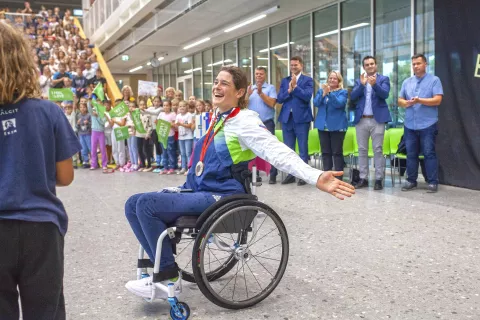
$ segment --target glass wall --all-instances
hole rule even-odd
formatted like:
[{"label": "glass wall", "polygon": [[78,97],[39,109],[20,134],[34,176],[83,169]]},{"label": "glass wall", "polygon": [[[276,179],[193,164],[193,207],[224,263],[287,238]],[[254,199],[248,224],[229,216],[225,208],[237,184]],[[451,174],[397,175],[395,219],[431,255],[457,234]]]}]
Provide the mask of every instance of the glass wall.
[{"label": "glass wall", "polygon": [[172,62],[170,66],[170,86],[175,87],[177,86],[177,73],[178,75],[177,68],[177,62],[175,61],[176,62]]},{"label": "glass wall", "polygon": [[182,57],[182,58],[176,62],[178,62],[178,69],[177,71],[178,77],[182,77],[191,74],[192,64],[192,58],[191,56]]},{"label": "glass wall", "polygon": [[260,66],[265,67],[268,72],[269,68],[268,37],[268,33],[267,29],[258,32],[253,35],[253,69]]},{"label": "glass wall", "polygon": [[195,54],[193,58],[193,83],[194,87],[193,94],[194,96],[199,98],[202,97],[202,52]]},{"label": "glass wall", "polygon": [[435,41],[434,37],[435,33],[434,26],[434,0],[421,0],[416,2],[415,32],[415,53],[423,53],[427,58],[429,65],[427,71],[435,74]]},{"label": "glass wall", "polygon": [[238,66],[237,61],[237,42],[236,40],[225,44],[224,49],[225,47],[224,60],[224,65],[231,65]]},{"label": "glass wall", "polygon": [[310,18],[310,14],[309,14],[290,21],[290,57],[296,56],[300,56],[303,60],[304,64],[304,73],[310,75],[311,75],[312,71],[311,52],[311,34],[310,30],[311,26]]},{"label": "glass wall", "polygon": [[[326,82],[329,70],[340,70],[344,78],[344,87],[350,91],[363,70],[362,60],[365,56],[374,54],[377,60],[378,72],[390,77],[391,91],[387,101],[394,121],[389,126],[403,125],[404,109],[398,108],[397,101],[402,82],[411,75],[411,53],[425,53],[429,63],[429,72],[435,72],[435,52],[433,0],[414,0],[415,17],[412,17],[411,0],[344,0],[304,15],[228,42],[196,54],[192,57],[186,57],[159,68],[157,79],[165,86],[176,86],[176,76],[184,76],[188,70],[193,74],[192,89],[197,96],[209,99],[211,95],[212,84],[222,65],[239,65],[246,73],[250,83],[252,79],[253,69],[260,66],[268,69],[268,81],[279,89],[281,80],[289,74],[289,58],[293,56],[301,56],[304,61],[304,72],[314,78],[316,93],[320,84]],[[353,118],[353,104],[348,102],[350,125]],[[412,18],[415,28],[412,39]]]},{"label": "glass wall", "polygon": [[252,79],[251,72],[252,74],[251,65],[252,67],[251,45],[251,36],[248,36],[241,38],[238,40],[239,54],[238,60],[239,64],[239,67],[246,73],[247,77],[248,83],[251,83]]},{"label": "glass wall", "polygon": [[386,0],[376,0],[375,35],[375,56],[377,60],[378,72],[389,77],[391,86],[389,97],[387,101],[393,120],[393,124],[403,123],[405,108],[398,108],[397,102],[403,81],[411,75],[410,59],[411,57],[411,0],[398,0],[394,1]]},{"label": "glass wall", "polygon": [[[270,29],[270,48],[271,64],[272,68],[271,73],[271,83],[278,89],[280,88],[281,80],[289,75],[289,70],[288,51],[289,47],[287,33],[287,23],[282,23],[282,24],[275,26]],[[268,52],[268,47],[267,49],[262,49]]]},{"label": "glass wall", "polygon": [[170,64],[168,64],[164,66],[164,72],[165,70],[164,79],[165,83],[164,86],[165,88],[172,87],[176,87],[176,83],[172,85],[170,81]]},{"label": "glass wall", "polygon": [[341,3],[342,11],[342,23],[341,27],[342,47],[342,74],[344,78],[344,85],[351,90],[354,84],[354,80],[358,78],[363,70],[361,61],[364,56],[371,54],[371,33],[370,0],[349,0]]},{"label": "glass wall", "polygon": [[223,61],[223,46],[221,45],[214,48],[213,49],[213,63],[211,67],[212,67],[213,79],[214,80],[219,72],[224,62]]},{"label": "glass wall", "polygon": [[157,69],[158,71],[158,78],[157,82],[161,85],[163,86],[165,92],[166,87],[164,85],[165,81],[164,80],[164,66],[162,65]]},{"label": "glass wall", "polygon": [[315,93],[322,83],[326,83],[329,70],[340,70],[338,58],[338,42],[339,38],[338,25],[338,6],[334,5],[325,9],[318,11],[313,14],[314,24],[314,67]]},{"label": "glass wall", "polygon": [[212,73],[212,50],[207,50],[202,53],[203,63],[203,94],[202,98],[205,99],[210,100],[211,98],[212,82],[213,84]]}]

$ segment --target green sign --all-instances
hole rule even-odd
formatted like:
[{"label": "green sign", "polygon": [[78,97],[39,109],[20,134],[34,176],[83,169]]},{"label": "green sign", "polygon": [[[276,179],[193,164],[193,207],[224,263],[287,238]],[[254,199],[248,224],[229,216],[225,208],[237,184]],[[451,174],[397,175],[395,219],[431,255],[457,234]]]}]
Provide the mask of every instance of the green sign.
[{"label": "green sign", "polygon": [[129,111],[129,109],[127,105],[124,101],[122,101],[109,112],[110,117],[113,118],[118,117],[122,117],[126,115]]},{"label": "green sign", "polygon": [[171,127],[171,123],[167,121],[159,119],[157,121],[156,130],[158,138],[158,141],[162,144],[165,149],[167,148],[168,140],[169,135]]},{"label": "green sign", "polygon": [[50,88],[49,91],[49,100],[54,101],[74,101],[72,89],[68,88],[60,88],[58,89],[54,88]]},{"label": "green sign", "polygon": [[141,120],[141,116],[139,108],[131,112],[132,119],[134,123],[136,131],[141,134],[145,134],[146,133],[145,129]]},{"label": "green sign", "polygon": [[114,131],[115,137],[117,141],[125,140],[129,138],[129,136],[128,127],[117,127],[119,128],[115,128]]},{"label": "green sign", "polygon": [[97,113],[98,113],[99,118],[103,118],[105,114],[106,110],[106,107],[105,107],[99,103],[95,100],[92,100],[92,104],[95,108]]},{"label": "green sign", "polygon": [[98,97],[96,98],[100,100],[103,101],[105,100],[105,96],[103,87],[101,82],[99,82],[93,91],[93,93]]}]

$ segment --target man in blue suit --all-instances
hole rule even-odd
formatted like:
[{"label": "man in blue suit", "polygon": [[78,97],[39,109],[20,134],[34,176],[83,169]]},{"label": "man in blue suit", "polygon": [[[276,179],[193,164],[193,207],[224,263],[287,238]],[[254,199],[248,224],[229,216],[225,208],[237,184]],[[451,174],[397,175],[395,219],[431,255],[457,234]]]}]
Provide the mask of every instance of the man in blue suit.
[{"label": "man in blue suit", "polygon": [[356,188],[368,187],[368,157],[369,139],[371,136],[374,154],[375,176],[375,183],[374,190],[379,190],[383,189],[382,183],[384,176],[384,170],[385,162],[383,156],[383,144],[385,128],[385,123],[392,121],[386,100],[388,98],[390,90],[390,81],[388,77],[378,74],[376,60],[373,56],[366,56],[363,60],[363,66],[365,71],[355,83],[354,87],[351,93],[351,99],[356,105],[355,118],[354,123],[356,127],[357,140],[359,152],[359,157],[360,180],[355,185]]},{"label": "man in blue suit", "polygon": [[[310,103],[313,93],[313,79],[303,74],[302,75],[303,65],[303,61],[301,57],[295,56],[290,59],[290,64],[291,76],[282,79],[281,86],[277,98],[277,102],[283,104],[279,115],[278,120],[282,125],[282,130],[284,143],[294,151],[297,139],[300,152],[299,157],[308,164],[308,134],[313,116]],[[295,177],[289,174],[281,184],[286,184],[295,182]],[[296,185],[304,185],[307,183],[300,179]]]}]

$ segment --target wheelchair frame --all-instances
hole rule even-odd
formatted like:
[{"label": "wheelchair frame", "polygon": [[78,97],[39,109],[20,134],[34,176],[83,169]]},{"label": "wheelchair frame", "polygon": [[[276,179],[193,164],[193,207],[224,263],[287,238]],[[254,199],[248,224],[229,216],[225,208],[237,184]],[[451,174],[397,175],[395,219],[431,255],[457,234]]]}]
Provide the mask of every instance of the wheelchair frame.
[{"label": "wheelchair frame", "polygon": [[[182,302],[179,302],[175,294],[175,288],[173,283],[171,283],[167,286],[159,282],[152,282],[152,294],[150,298],[145,300],[152,303],[155,299],[157,289],[165,292],[168,296],[167,300],[171,307],[171,315],[172,319],[188,319],[190,312],[188,305]],[[181,228],[173,226],[168,228],[162,232],[157,241],[156,248],[155,261],[153,267],[153,275],[160,273],[160,266],[162,247],[164,239],[168,236],[172,240],[176,238],[176,233],[180,232],[187,235],[194,233],[197,228]],[[249,190],[251,195],[256,195],[256,188],[261,186],[261,182],[257,182],[256,179],[257,170],[254,165],[251,172],[252,176],[252,179],[247,179],[245,184],[248,192]],[[137,280],[141,279],[143,275],[143,271],[147,266],[144,262],[148,259],[144,259],[145,252],[142,246],[140,244],[138,255],[137,276]],[[213,237],[213,241],[217,247],[225,251],[234,254],[237,249],[235,246],[231,246],[225,243],[216,237]],[[256,238],[257,223],[255,217],[254,217],[251,223],[252,227],[253,237],[250,241]],[[182,292],[182,273],[180,269],[179,276],[179,292]],[[257,213],[257,216],[261,216],[262,213]],[[182,309],[188,314],[183,314]]]}]

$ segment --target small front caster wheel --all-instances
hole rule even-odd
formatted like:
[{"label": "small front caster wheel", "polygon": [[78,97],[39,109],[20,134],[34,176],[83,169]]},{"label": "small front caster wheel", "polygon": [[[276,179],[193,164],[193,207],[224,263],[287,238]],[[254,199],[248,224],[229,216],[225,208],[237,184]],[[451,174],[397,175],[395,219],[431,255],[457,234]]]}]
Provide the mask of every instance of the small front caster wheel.
[{"label": "small front caster wheel", "polygon": [[170,315],[172,320],[186,320],[189,318],[190,314],[190,310],[189,306],[185,303],[181,302],[176,303],[176,308],[172,307],[170,311]]}]

